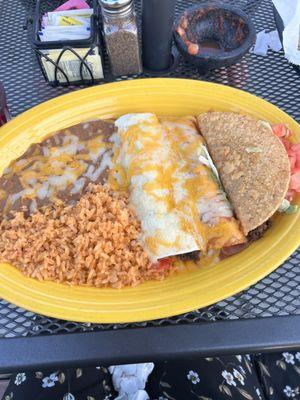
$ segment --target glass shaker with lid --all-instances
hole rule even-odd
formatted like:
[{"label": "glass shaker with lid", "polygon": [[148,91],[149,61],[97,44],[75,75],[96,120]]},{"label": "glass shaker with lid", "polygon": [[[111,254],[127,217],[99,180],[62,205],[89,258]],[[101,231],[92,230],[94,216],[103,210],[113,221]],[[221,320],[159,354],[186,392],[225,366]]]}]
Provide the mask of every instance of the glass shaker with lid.
[{"label": "glass shaker with lid", "polygon": [[133,0],[100,0],[103,19],[103,27],[107,51],[113,75],[117,76],[137,74],[142,73],[140,49],[139,45],[137,24],[133,6]]}]

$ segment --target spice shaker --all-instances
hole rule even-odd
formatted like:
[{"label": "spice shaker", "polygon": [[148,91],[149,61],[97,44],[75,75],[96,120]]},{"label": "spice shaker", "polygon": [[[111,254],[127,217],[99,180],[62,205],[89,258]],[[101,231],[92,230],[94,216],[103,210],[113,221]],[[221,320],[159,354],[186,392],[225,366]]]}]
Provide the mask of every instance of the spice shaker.
[{"label": "spice shaker", "polygon": [[107,51],[111,67],[112,73],[115,76],[138,74],[142,72],[141,60],[138,36],[138,32],[136,18],[133,5],[133,0],[100,0],[103,20],[103,29]]},{"label": "spice shaker", "polygon": [[171,51],[173,34],[173,27],[175,7],[175,0],[143,0],[142,5],[142,39],[143,61],[143,66],[147,69],[157,71],[167,70],[170,66],[172,61]]}]

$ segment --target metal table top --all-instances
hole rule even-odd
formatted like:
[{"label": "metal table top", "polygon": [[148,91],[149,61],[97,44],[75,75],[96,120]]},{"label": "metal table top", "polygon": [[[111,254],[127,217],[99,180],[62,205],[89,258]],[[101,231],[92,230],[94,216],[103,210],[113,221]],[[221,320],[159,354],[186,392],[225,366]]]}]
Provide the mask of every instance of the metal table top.
[{"label": "metal table top", "polygon": [[[166,359],[171,357],[194,356],[201,354],[230,353],[271,350],[300,347],[300,252],[298,249],[287,261],[274,272],[247,290],[209,307],[175,317],[141,323],[116,325],[108,324],[87,324],[63,321],[32,313],[0,300],[0,370],[13,370],[18,368],[56,365],[85,365],[100,362],[121,362]],[[46,100],[78,88],[54,88],[45,83],[34,54],[28,42],[28,34],[23,28],[26,18],[32,12],[34,0],[12,0],[4,2],[0,1],[0,80],[4,83],[7,93],[9,109],[14,116]],[[195,79],[203,79],[236,87],[257,95],[275,104],[300,121],[300,75],[285,59],[282,53],[269,52],[267,57],[248,54],[236,65],[214,71],[205,77],[201,76],[197,70],[182,60],[168,76]],[[257,31],[275,29],[271,0],[229,0],[228,2],[242,7],[253,19]],[[196,0],[177,1],[176,13],[180,12],[188,6],[195,4]]]}]

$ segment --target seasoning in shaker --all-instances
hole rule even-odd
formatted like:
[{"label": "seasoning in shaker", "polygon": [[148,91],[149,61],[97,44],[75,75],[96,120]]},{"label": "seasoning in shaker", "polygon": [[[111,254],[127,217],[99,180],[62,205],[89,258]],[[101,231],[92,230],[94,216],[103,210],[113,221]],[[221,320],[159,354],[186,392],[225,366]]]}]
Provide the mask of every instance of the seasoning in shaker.
[{"label": "seasoning in shaker", "polygon": [[117,76],[126,75],[138,74],[142,72],[140,51],[139,45],[137,24],[133,6],[133,0],[101,0],[101,5],[103,20],[103,28],[107,51],[113,75]]}]

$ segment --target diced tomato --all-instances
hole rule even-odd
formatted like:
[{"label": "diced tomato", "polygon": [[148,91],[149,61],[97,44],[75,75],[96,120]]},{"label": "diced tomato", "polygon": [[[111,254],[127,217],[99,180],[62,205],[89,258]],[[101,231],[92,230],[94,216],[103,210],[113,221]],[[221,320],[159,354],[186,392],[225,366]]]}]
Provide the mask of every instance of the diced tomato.
[{"label": "diced tomato", "polygon": [[158,270],[170,269],[174,260],[174,258],[172,257],[168,257],[161,259],[155,264],[155,268],[160,269]]},{"label": "diced tomato", "polygon": [[288,153],[292,145],[292,143],[287,140],[283,138],[280,138],[281,141],[285,148]]},{"label": "diced tomato", "polygon": [[285,198],[290,202],[292,202],[294,200],[296,193],[294,190],[288,190],[288,191]]},{"label": "diced tomato", "polygon": [[290,180],[289,189],[285,198],[291,202],[292,202],[297,194],[300,193],[300,143],[294,144],[287,140],[288,137],[292,136],[292,132],[283,124],[276,124],[272,126],[273,133],[280,139],[285,148],[289,158],[291,172],[291,176]]},{"label": "diced tomato", "polygon": [[296,143],[298,144],[292,144],[291,148],[292,150],[293,151],[297,153],[300,153],[300,143]]},{"label": "diced tomato", "polygon": [[294,168],[300,168],[300,143],[296,144],[292,144],[290,148],[289,155],[290,156],[295,157],[295,164]]},{"label": "diced tomato", "polygon": [[293,190],[299,193],[300,191],[300,169],[296,169],[295,172],[293,172],[291,176],[290,181],[289,189]]},{"label": "diced tomato", "polygon": [[295,167],[296,169],[296,164],[297,160],[296,155],[292,154],[288,156],[290,157],[289,158],[291,171],[294,171]]},{"label": "diced tomato", "polygon": [[296,172],[297,172],[298,169],[300,169],[300,144],[291,144],[289,149],[287,151],[289,158],[291,166],[291,172],[292,174]]},{"label": "diced tomato", "polygon": [[281,123],[280,124],[276,124],[272,126],[273,133],[278,137],[281,138],[285,137],[289,137],[291,135],[291,131],[287,128],[285,124]]}]

